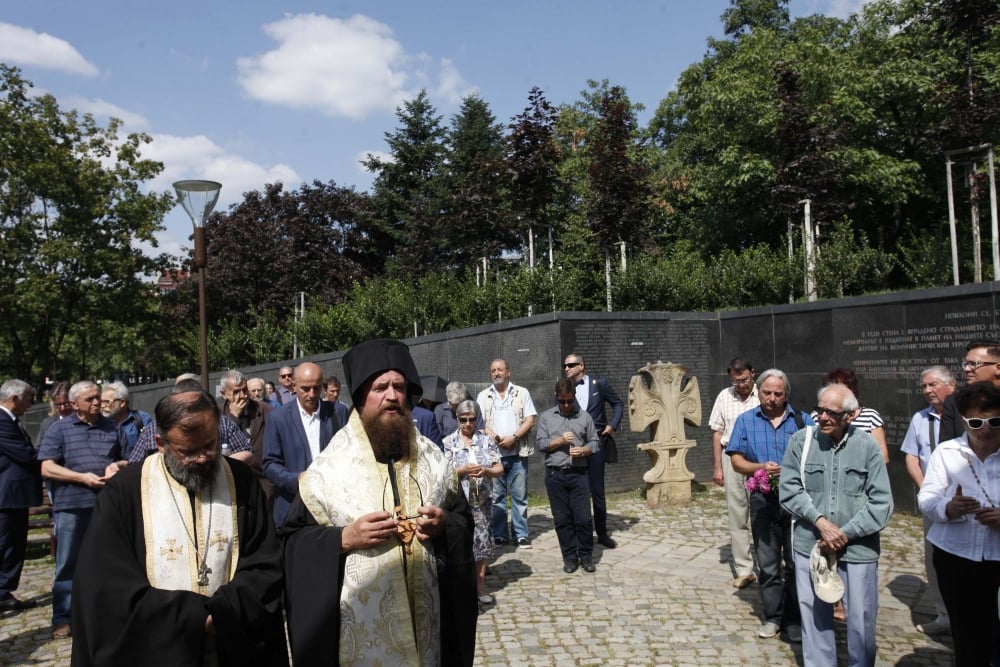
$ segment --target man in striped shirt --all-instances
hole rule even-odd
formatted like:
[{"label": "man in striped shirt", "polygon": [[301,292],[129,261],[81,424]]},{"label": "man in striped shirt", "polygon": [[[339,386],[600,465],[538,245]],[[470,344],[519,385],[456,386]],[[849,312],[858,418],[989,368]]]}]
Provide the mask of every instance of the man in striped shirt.
[{"label": "man in striped shirt", "polygon": [[729,364],[727,371],[731,385],[720,392],[715,401],[709,420],[709,427],[713,430],[714,483],[725,488],[732,556],[735,573],[733,584],[736,588],[745,588],[755,581],[753,558],[750,549],[749,511],[747,494],[743,486],[744,476],[735,472],[728,456],[723,456],[736,420],[740,414],[759,405],[754,368],[750,362],[736,356]]}]

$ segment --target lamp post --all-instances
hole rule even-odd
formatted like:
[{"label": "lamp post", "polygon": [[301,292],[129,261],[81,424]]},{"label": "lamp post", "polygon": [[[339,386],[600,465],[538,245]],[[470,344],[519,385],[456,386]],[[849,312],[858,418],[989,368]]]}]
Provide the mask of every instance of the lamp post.
[{"label": "lamp post", "polygon": [[191,219],[194,226],[194,266],[198,271],[199,293],[199,332],[200,354],[200,374],[203,387],[207,392],[209,388],[208,365],[206,298],[205,269],[207,262],[207,255],[204,222],[215,206],[222,186],[218,182],[203,180],[182,180],[172,183],[179,201]]}]

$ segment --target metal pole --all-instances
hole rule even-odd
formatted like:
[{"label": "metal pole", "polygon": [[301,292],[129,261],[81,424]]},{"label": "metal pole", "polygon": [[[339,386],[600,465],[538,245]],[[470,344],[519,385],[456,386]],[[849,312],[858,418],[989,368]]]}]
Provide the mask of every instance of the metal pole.
[{"label": "metal pole", "polygon": [[979,208],[974,185],[976,165],[974,162],[966,166],[966,178],[969,189],[970,201],[970,216],[972,227],[973,240],[974,270],[974,283],[982,283],[981,233],[979,218]]},{"label": "metal pole", "polygon": [[991,229],[992,239],[991,243],[993,256],[993,280],[1000,280],[1000,239],[998,239],[998,222],[997,199],[993,148],[990,144],[988,152],[989,187],[991,214]]},{"label": "metal pole", "polygon": [[[787,247],[789,263],[790,265],[793,260],[794,254],[793,232],[794,226],[793,221],[790,215],[787,221]],[[789,304],[794,303],[794,291],[790,287],[789,298]]]},{"label": "metal pole", "polygon": [[207,260],[205,227],[194,227],[195,265],[198,271],[199,295],[199,336],[200,358],[200,371],[202,386],[205,391],[209,391],[208,353],[207,340],[206,278],[205,267]]},{"label": "metal pole", "polygon": [[959,285],[959,271],[957,241],[957,235],[955,210],[952,175],[952,160],[949,156],[946,160],[947,195],[951,249],[953,274],[953,285]]}]

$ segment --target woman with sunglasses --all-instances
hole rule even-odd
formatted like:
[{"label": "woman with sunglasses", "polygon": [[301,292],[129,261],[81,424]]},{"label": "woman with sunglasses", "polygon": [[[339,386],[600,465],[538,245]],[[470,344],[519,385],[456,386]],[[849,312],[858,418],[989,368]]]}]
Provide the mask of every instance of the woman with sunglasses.
[{"label": "woman with sunglasses", "polygon": [[477,587],[480,609],[495,602],[495,597],[487,593],[485,587],[485,577],[488,559],[494,555],[494,543],[490,532],[493,506],[491,479],[501,476],[503,469],[497,444],[485,432],[476,430],[476,425],[479,420],[478,404],[471,400],[463,400],[457,406],[455,411],[460,428],[444,438],[444,452],[455,468],[464,492],[472,509],[474,520],[474,533],[473,552],[476,563]]},{"label": "woman with sunglasses", "polygon": [[979,382],[964,387],[955,394],[956,407],[964,423],[965,433],[954,439],[939,444],[930,457],[918,500],[921,513],[933,521],[926,538],[934,545],[933,562],[938,578],[941,595],[950,617],[957,667],[1000,664],[1000,618],[998,614],[998,590],[1000,586],[1000,439],[1000,391],[991,382]]}]

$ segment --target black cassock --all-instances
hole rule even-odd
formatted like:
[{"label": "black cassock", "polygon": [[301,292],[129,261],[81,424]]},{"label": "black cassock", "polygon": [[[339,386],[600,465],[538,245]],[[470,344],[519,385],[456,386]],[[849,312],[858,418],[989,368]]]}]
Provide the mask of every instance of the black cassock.
[{"label": "black cassock", "polygon": [[[154,589],[148,582],[145,566],[146,555],[140,489],[141,465],[130,466],[113,477],[98,495],[92,522],[88,529],[75,573],[72,600],[72,667],[115,665],[152,667],[201,666],[206,615],[213,615],[220,667],[243,665],[288,666],[288,658],[281,610],[282,574],[279,544],[263,492],[252,471],[242,463],[222,459],[232,469],[238,506],[239,558],[233,579],[209,598],[195,592]],[[161,511],[177,511],[171,505]]]},{"label": "black cassock", "polygon": [[[279,533],[284,545],[286,609],[294,666],[299,667],[326,667],[339,664],[340,596],[346,554],[340,552],[342,527],[320,527],[298,496],[293,503]],[[474,557],[472,552],[473,518],[464,494],[459,491],[454,506],[447,508],[446,529],[443,535],[432,540],[434,552],[438,558],[438,583],[441,611],[441,664],[446,667],[471,667],[474,660],[478,606]]]}]

